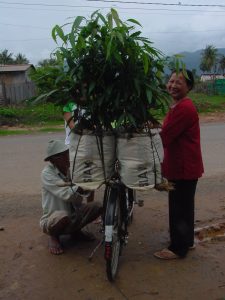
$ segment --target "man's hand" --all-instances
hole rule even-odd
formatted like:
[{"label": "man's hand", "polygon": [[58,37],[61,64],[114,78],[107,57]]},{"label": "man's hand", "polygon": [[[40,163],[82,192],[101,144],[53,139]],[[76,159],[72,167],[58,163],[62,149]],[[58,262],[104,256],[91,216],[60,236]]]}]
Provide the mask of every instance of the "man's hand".
[{"label": "man's hand", "polygon": [[77,208],[81,207],[84,197],[85,198],[89,197],[89,196],[91,193],[91,191],[84,190],[83,188],[79,187],[78,187],[75,193],[73,200],[73,205]]},{"label": "man's hand", "polygon": [[90,196],[91,192],[92,191],[86,190],[82,189],[84,188],[78,187],[77,191],[75,192],[78,194],[82,197],[86,198]]}]

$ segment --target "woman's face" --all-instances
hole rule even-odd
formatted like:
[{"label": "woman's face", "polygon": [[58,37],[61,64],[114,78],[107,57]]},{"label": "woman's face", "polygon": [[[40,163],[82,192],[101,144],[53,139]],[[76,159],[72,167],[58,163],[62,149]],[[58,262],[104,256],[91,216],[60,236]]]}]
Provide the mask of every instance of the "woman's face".
[{"label": "woman's face", "polygon": [[167,89],[169,93],[175,101],[178,101],[185,97],[189,91],[189,88],[185,79],[184,75],[181,73],[178,74],[178,75],[175,73],[173,73],[170,78],[167,84]]}]

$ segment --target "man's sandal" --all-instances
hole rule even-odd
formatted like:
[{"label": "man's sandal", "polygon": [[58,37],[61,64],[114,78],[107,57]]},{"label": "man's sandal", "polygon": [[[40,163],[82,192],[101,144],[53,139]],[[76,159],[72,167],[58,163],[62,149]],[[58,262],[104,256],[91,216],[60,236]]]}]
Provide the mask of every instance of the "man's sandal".
[{"label": "man's sandal", "polygon": [[154,255],[157,258],[165,260],[178,259],[179,257],[178,255],[166,248],[160,251],[155,252]]}]

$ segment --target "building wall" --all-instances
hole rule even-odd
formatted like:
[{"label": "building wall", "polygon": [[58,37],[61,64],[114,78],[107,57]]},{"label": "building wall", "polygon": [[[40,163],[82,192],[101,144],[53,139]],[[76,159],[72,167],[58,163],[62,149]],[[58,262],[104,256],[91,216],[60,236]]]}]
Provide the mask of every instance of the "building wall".
[{"label": "building wall", "polygon": [[0,72],[0,98],[4,100],[0,101],[6,104],[18,104],[22,102],[23,100],[28,99],[36,95],[36,89],[35,85],[31,80],[29,77],[30,68],[25,71],[14,71]]},{"label": "building wall", "polygon": [[225,75],[219,74],[202,74],[201,77],[201,79],[200,79],[202,82],[215,80],[216,79],[225,79]]},{"label": "building wall", "polygon": [[23,72],[9,72],[2,74],[0,72],[0,81],[1,81],[5,84],[13,84],[24,83],[28,81],[27,78],[27,73]]}]

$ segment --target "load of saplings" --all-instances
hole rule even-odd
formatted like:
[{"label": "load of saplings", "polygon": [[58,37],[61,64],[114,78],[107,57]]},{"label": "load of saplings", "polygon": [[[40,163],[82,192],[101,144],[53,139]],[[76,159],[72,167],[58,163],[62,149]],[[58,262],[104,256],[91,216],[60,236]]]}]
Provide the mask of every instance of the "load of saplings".
[{"label": "load of saplings", "polygon": [[52,36],[58,46],[55,53],[59,60],[63,61],[64,65],[63,73],[58,76],[56,82],[61,94],[65,91],[61,101],[72,100],[77,104],[77,109],[74,113],[76,126],[71,135],[70,155],[72,178],[74,183],[86,188],[95,189],[108,180],[114,171],[114,165],[116,158],[119,162],[119,173],[124,184],[132,188],[141,189],[154,187],[162,181],[160,166],[162,152],[160,139],[156,132],[149,128],[158,123],[154,117],[154,110],[164,108],[167,97],[163,79],[164,64],[165,60],[160,51],[154,48],[151,41],[141,35],[141,31],[135,28],[141,26],[137,20],[129,19],[123,23],[115,9],[111,9],[107,16],[103,16],[99,11],[94,12],[89,19],[79,16],[70,24],[66,24],[62,26],[56,25],[52,31]]}]

